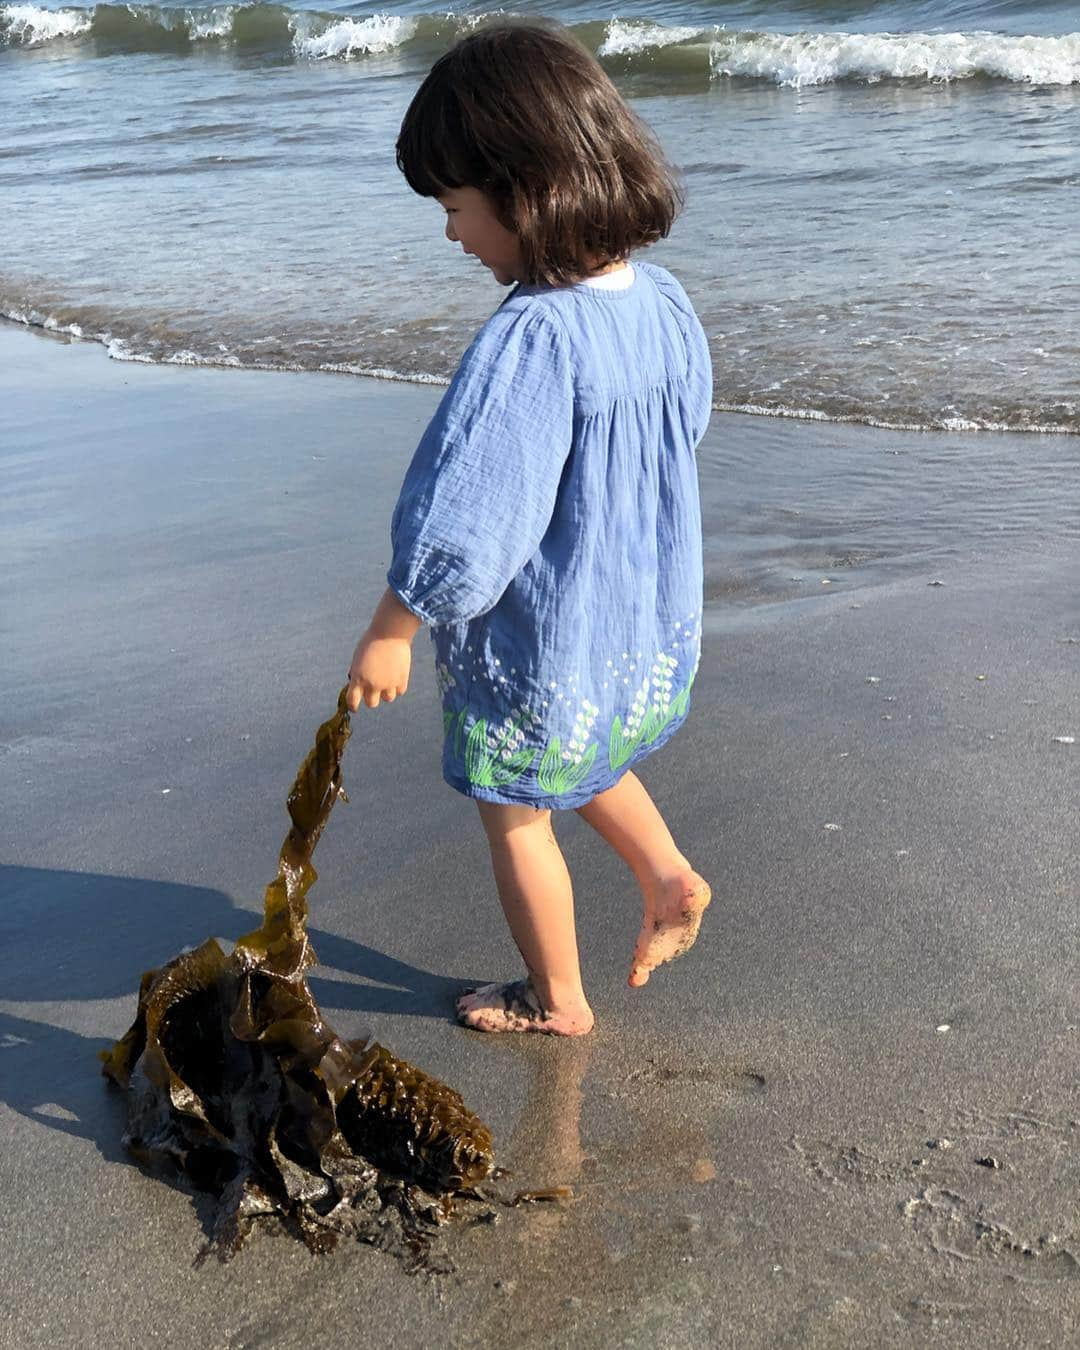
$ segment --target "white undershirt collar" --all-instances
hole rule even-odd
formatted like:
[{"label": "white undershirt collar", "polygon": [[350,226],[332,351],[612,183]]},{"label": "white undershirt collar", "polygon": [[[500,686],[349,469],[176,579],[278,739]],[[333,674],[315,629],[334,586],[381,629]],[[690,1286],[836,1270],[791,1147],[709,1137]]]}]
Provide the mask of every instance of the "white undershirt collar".
[{"label": "white undershirt collar", "polygon": [[610,290],[622,290],[627,289],[634,284],[635,276],[635,270],[632,263],[627,263],[625,266],[597,276],[585,279],[577,284],[595,289]]}]

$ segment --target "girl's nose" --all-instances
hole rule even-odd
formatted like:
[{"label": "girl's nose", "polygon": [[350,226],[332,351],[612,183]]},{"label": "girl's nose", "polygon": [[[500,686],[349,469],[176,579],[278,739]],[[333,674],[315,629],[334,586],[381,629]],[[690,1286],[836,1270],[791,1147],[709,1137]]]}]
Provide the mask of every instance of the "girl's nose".
[{"label": "girl's nose", "polygon": [[445,234],[447,239],[451,242],[458,242],[458,237],[455,231],[450,217],[447,217],[446,222]]}]

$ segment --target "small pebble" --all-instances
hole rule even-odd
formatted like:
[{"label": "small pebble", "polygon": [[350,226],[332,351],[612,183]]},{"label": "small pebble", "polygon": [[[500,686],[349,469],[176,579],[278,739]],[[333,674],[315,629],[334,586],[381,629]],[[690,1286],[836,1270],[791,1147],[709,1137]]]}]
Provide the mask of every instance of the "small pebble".
[{"label": "small pebble", "polygon": [[951,1024],[940,1024],[934,1029],[939,1033],[944,1033],[948,1032],[951,1028]]},{"label": "small pebble", "polygon": [[927,1141],[927,1146],[931,1148],[943,1151],[953,1147],[952,1141],[947,1138],[941,1138]]},{"label": "small pebble", "polygon": [[1075,744],[1075,737],[1072,735],[1061,735],[1053,737],[1054,742],[1061,744],[1070,745]]},{"label": "small pebble", "polygon": [[823,578],[821,584],[826,586],[833,584],[832,580],[828,578]]},{"label": "small pebble", "polygon": [[166,788],[161,790],[161,795],[167,795],[171,792],[171,788]]},{"label": "small pebble", "polygon": [[976,674],[976,680],[981,682],[985,681],[988,677],[984,674]]},{"label": "small pebble", "polygon": [[910,851],[906,849],[900,849],[902,850],[897,850],[895,856],[899,859],[908,856]]},{"label": "small pebble", "polygon": [[842,827],[839,823],[825,823],[823,827],[826,831],[840,831]]},{"label": "small pebble", "polygon": [[866,677],[865,682],[870,685],[876,685],[880,683],[880,677],[871,675]]},{"label": "small pebble", "polygon": [[975,1159],[977,1164],[991,1169],[999,1170],[1003,1164],[995,1157],[990,1155]]},{"label": "small pebble", "polygon": [[928,585],[932,587],[941,587],[946,584],[941,580],[936,579],[929,582],[928,581]]}]

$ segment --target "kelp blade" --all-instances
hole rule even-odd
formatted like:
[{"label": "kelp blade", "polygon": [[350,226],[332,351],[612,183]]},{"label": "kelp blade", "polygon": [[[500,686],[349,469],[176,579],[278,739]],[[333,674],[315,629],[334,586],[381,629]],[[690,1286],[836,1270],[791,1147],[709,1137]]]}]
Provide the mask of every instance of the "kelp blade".
[{"label": "kelp blade", "polygon": [[291,826],[279,854],[278,874],[265,891],[263,923],[226,954],[213,938],[142,976],[135,1022],[122,1039],[101,1055],[104,1073],[129,1094],[129,1127],[124,1142],[148,1164],[168,1159],[198,1187],[217,1193],[219,1205],[208,1249],[225,1259],[239,1249],[258,1220],[276,1217],[317,1252],[328,1251],[346,1234],[423,1259],[432,1228],[448,1214],[456,1198],[473,1194],[496,1170],[490,1133],[455,1091],[369,1041],[345,1041],[325,1022],[303,975],[316,959],[307,935],[307,894],[317,877],[310,859],[335,803],[343,796],[341,762],[351,730],[344,688],[333,716],[321,725],[287,797]]}]

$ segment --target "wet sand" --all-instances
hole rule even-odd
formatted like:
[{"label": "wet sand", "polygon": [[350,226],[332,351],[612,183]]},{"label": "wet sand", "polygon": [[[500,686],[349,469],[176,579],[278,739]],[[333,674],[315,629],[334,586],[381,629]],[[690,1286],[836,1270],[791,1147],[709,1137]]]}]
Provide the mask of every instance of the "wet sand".
[{"label": "wet sand", "polygon": [[[688,729],[641,771],[716,896],[695,951],[635,992],[624,983],[639,916],[632,880],[575,815],[555,822],[575,881],[585,976],[599,1026],[585,1042],[483,1038],[449,1020],[461,984],[516,974],[473,805],[441,784],[440,719],[426,635],[419,635],[407,699],[357,719],[344,767],[350,795],[321,841],[312,903],[316,998],[345,1035],[370,1027],[388,1047],[455,1085],[493,1128],[501,1156],[527,1185],[572,1184],[575,1200],[455,1234],[456,1275],[432,1284],[363,1247],[317,1262],[297,1242],[256,1238],[230,1268],[192,1268],[207,1207],[128,1163],[119,1145],[124,1111],[93,1055],[131,1023],[140,971],[211,934],[233,939],[252,924],[284,830],[284,795],[316,725],[330,711],[354,642],[383,586],[389,515],[403,468],[439,391],[340,378],[118,365],[94,348],[0,328],[0,349],[3,867],[0,871],[0,1196],[21,1236],[0,1257],[4,1345],[164,1344],[182,1347],[392,1344],[666,1346],[1061,1345],[1080,1337],[1080,996],[1077,992],[1080,771],[1080,730],[1080,574],[1074,537],[1051,529],[971,535],[936,501],[935,547],[827,570],[846,527],[841,483],[835,520],[786,544],[780,495],[747,533],[771,541],[769,561],[711,550],[707,643]],[[882,448],[881,432],[717,416],[701,455],[709,475],[756,440],[762,484],[805,473],[815,457]],[[890,441],[943,464],[958,454],[953,438],[919,436]],[[1077,448],[1028,440],[1076,480]],[[755,501],[750,474],[726,486],[732,501]],[[990,436],[977,453],[1006,456],[1010,444]]]}]

